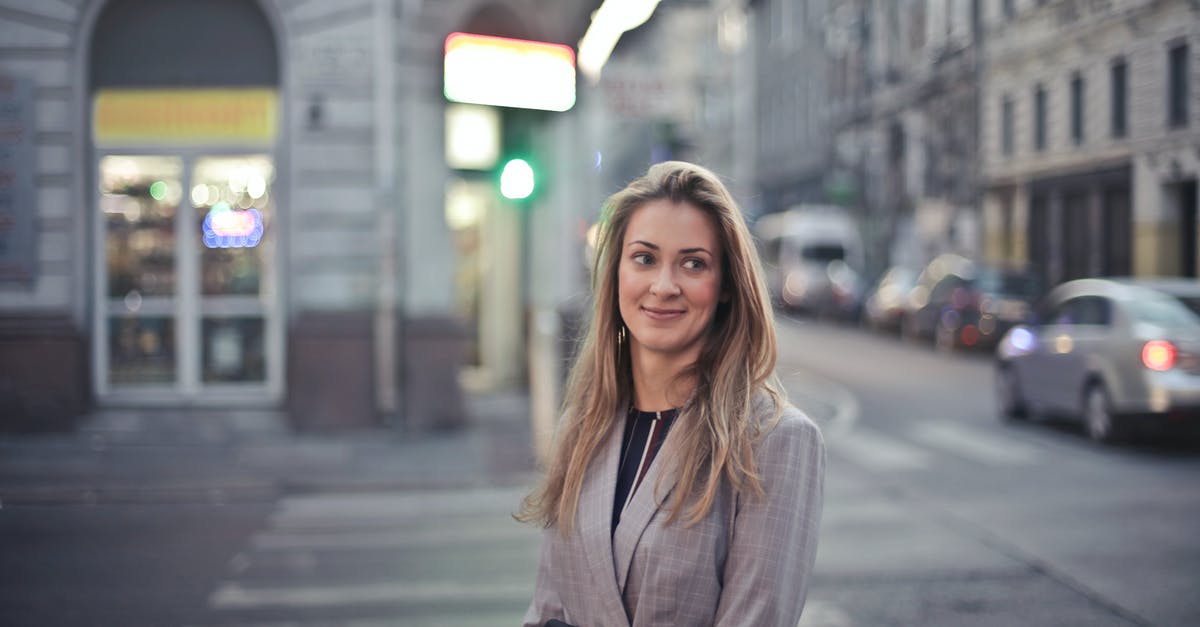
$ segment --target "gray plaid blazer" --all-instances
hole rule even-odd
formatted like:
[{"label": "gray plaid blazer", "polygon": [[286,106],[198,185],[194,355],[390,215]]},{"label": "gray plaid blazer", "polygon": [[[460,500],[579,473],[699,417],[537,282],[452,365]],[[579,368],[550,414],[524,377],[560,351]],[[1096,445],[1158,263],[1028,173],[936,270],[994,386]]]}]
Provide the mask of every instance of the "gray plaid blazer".
[{"label": "gray plaid blazer", "polygon": [[[816,424],[790,404],[775,428],[761,439],[754,450],[766,497],[738,493],[723,484],[709,516],[689,528],[680,519],[668,526],[663,504],[675,485],[680,429],[671,430],[610,539],[610,528],[623,429],[615,428],[589,467],[582,490],[573,533],[564,538],[555,526],[544,531],[535,592],[524,620],[525,627],[539,626],[552,617],[580,627],[625,627],[727,625],[797,627],[817,549],[817,537],[823,499],[824,443]],[[770,403],[759,401],[754,418],[761,421],[770,417]]]}]

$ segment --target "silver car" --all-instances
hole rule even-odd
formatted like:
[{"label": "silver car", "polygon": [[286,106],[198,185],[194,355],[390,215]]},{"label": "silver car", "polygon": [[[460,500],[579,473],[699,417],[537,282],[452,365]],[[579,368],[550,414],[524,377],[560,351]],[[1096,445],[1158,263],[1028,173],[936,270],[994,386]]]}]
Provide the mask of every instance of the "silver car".
[{"label": "silver car", "polygon": [[1001,412],[1010,418],[1051,412],[1081,418],[1090,437],[1101,442],[1114,442],[1136,429],[1153,426],[1195,428],[1200,414],[1200,317],[1172,296],[1152,287],[1154,280],[1126,279],[1081,279],[1062,284],[1049,293],[1039,309],[1037,324],[1019,325],[1008,332],[997,348],[996,389]]}]

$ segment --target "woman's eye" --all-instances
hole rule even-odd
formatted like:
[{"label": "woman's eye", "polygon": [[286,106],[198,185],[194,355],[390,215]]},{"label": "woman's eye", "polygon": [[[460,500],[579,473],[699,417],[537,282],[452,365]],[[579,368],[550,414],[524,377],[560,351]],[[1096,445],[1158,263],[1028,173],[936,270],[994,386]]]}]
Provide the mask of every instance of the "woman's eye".
[{"label": "woman's eye", "polygon": [[696,258],[692,258],[684,261],[684,265],[685,269],[692,270],[699,270],[703,269],[707,266],[704,261]]},{"label": "woman's eye", "polygon": [[632,260],[636,263],[642,265],[649,265],[653,263],[653,259],[651,255],[647,253],[636,253],[632,256]]}]

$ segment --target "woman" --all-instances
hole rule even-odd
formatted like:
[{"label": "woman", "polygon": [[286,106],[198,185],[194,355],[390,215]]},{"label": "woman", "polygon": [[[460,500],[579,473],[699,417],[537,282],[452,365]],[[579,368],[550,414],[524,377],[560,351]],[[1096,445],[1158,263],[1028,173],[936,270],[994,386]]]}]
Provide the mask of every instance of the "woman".
[{"label": "woman", "polygon": [[690,163],[669,162],[657,164],[606,203],[593,275],[594,313],[567,387],[563,420],[543,483],[525,499],[520,519],[546,526],[535,592],[524,625],[567,624],[580,626],[797,625],[815,556],[823,489],[824,445],[816,425],[786,401],[775,374],[776,342],[772,313],[752,241],[739,208],[714,174]]}]

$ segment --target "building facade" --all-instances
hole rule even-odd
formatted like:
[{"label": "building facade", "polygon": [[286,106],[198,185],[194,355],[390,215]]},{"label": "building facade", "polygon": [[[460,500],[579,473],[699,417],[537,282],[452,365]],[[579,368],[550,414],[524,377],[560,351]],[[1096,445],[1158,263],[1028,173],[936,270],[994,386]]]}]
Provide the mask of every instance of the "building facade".
[{"label": "building facade", "polygon": [[978,29],[978,4],[969,0],[876,2],[867,0],[837,0],[831,6],[829,74],[833,76],[830,101],[834,140],[833,165],[836,183],[856,199],[862,213],[864,235],[875,255],[869,264],[875,274],[889,263],[919,267],[939,253],[950,251],[974,255],[978,238],[978,128],[979,54],[983,44]]},{"label": "building facade", "polygon": [[[56,4],[26,0],[0,10],[0,82],[6,142],[0,165],[0,429],[39,429],[65,426],[89,408],[284,408],[299,427],[324,428],[391,424],[407,428],[454,425],[464,419],[458,376],[465,362],[505,374],[490,381],[523,381],[525,328],[530,303],[558,299],[570,278],[532,274],[541,265],[518,255],[562,256],[553,245],[523,245],[527,238],[560,240],[574,225],[557,211],[570,184],[564,180],[521,208],[534,225],[519,229],[516,208],[483,191],[476,229],[491,256],[473,263],[515,272],[516,290],[492,290],[507,279],[462,281],[461,221],[447,223],[448,203],[461,177],[444,160],[446,100],[442,91],[443,44],[448,34],[460,31],[575,44],[587,23],[588,3],[532,0],[483,1],[89,0]],[[571,114],[535,116],[521,128],[552,176],[574,146]],[[462,291],[473,290],[496,315],[463,315]],[[497,338],[519,338],[497,350],[478,347]]]},{"label": "building facade", "polygon": [[800,202],[825,202],[845,205],[857,216],[868,251],[866,274],[873,278],[891,264],[919,266],[940,252],[976,253],[979,234],[978,102],[981,40],[978,28],[978,4],[969,0],[930,2],[923,0],[765,0],[754,5],[755,70],[757,78],[757,128],[755,148],[759,190],[765,211],[778,211]]},{"label": "building facade", "polygon": [[826,200],[832,147],[830,96],[839,75],[830,73],[827,50],[830,37],[825,28],[829,21],[832,2],[828,0],[765,0],[752,4],[748,25],[748,45],[754,61],[748,65],[754,76],[753,134],[754,178],[758,194],[753,213],[780,212],[800,202],[820,202]]},{"label": "building facade", "polygon": [[1106,2],[1017,0],[989,5],[985,26],[989,43],[981,102],[986,255],[993,259],[1032,263],[1049,285],[1076,277],[1100,275],[1162,275],[1197,276],[1197,219],[1196,182],[1200,174],[1200,114],[1196,88],[1200,41],[1200,8],[1194,2],[1137,0]]}]

